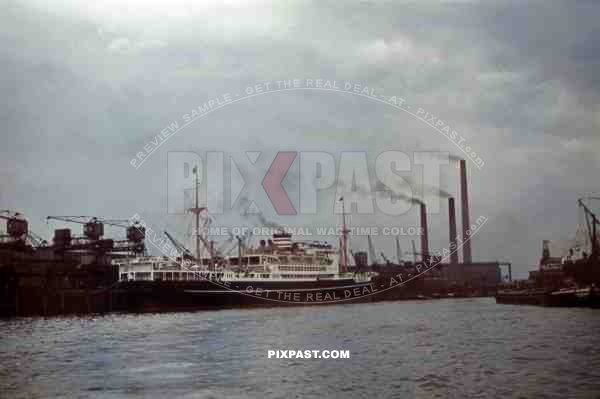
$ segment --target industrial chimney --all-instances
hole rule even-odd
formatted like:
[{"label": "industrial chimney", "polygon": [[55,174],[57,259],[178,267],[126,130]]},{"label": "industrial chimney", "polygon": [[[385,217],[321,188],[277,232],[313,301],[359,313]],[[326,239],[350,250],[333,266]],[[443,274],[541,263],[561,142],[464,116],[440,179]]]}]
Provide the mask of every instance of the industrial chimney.
[{"label": "industrial chimney", "polygon": [[459,260],[458,258],[457,243],[457,227],[456,223],[455,200],[453,197],[448,198],[449,218],[449,240],[450,246],[449,248],[451,252],[450,257],[450,264],[458,264]]},{"label": "industrial chimney", "polygon": [[421,202],[420,205],[420,222],[422,231],[421,234],[421,247],[422,261],[428,264],[429,260],[428,235],[428,229],[426,208],[425,204]]},{"label": "industrial chimney", "polygon": [[469,207],[468,194],[468,188],[466,164],[466,160],[460,160],[460,183],[461,187],[462,223],[462,235],[461,239],[463,242],[463,263],[468,264],[472,263],[470,238],[467,233],[470,229]]}]

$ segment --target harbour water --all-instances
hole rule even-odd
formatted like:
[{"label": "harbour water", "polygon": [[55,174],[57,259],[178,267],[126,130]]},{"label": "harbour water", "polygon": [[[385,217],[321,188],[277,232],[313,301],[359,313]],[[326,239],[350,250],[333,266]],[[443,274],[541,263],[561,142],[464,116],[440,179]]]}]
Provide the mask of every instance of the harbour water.
[{"label": "harbour water", "polygon": [[[587,309],[564,309],[494,304],[494,299],[484,298],[305,307],[162,314],[117,314],[95,317],[25,318],[0,321],[0,391],[5,398],[180,398],[255,398],[396,397],[411,398],[448,397],[599,398],[600,391],[600,311]],[[351,359],[268,359],[268,350],[349,350]]]}]

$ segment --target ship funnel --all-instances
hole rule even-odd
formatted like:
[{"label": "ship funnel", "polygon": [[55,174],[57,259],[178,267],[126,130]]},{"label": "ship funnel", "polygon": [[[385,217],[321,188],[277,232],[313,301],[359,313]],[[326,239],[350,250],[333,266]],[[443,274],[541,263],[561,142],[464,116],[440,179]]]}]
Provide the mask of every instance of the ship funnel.
[{"label": "ship funnel", "polygon": [[469,205],[468,194],[468,188],[466,164],[466,160],[460,160],[460,183],[461,193],[462,235],[461,239],[463,243],[463,263],[468,264],[472,263],[471,250],[471,243],[469,235],[467,233],[470,229]]},{"label": "ship funnel", "polygon": [[449,250],[451,251],[450,256],[450,264],[459,264],[457,245],[457,227],[456,223],[455,200],[453,197],[448,198],[449,218]]}]

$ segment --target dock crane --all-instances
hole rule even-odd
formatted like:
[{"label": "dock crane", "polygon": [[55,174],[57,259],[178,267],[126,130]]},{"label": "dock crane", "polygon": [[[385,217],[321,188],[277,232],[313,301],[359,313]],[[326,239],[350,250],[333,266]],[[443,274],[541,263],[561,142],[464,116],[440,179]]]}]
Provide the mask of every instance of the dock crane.
[{"label": "dock crane", "polygon": [[29,233],[28,228],[28,223],[22,214],[8,210],[2,210],[0,213],[0,219],[6,220],[6,230],[8,237],[14,240],[20,240],[24,241]]},{"label": "dock crane", "polygon": [[146,230],[144,225],[139,221],[132,221],[128,219],[103,219],[97,218],[101,223],[112,226],[126,229],[126,240],[115,240],[115,251],[123,251],[130,252],[134,254],[146,254],[145,238],[146,238],[145,234]]},{"label": "dock crane", "polygon": [[[133,222],[128,219],[109,219],[92,216],[48,216],[46,220],[56,220],[83,225],[83,237],[74,237],[73,241],[70,235],[70,231],[65,229],[59,230],[55,230],[54,245],[72,249],[85,249],[89,247],[106,251],[121,252],[130,252],[136,254],[140,254],[145,253],[145,227],[138,221]],[[109,225],[126,229],[126,240],[122,240],[102,239],[104,232],[104,225]]]},{"label": "dock crane", "polygon": [[10,244],[20,244],[22,245],[27,244],[34,248],[43,247],[47,245],[47,241],[32,231],[29,230],[28,223],[22,214],[8,210],[2,210],[0,213],[0,219],[6,220],[6,230],[7,235],[3,236],[0,236],[0,238],[8,238],[3,242]]},{"label": "dock crane", "polygon": [[[597,231],[597,227],[600,223],[596,215],[584,203],[582,198],[578,198],[578,204],[584,213],[586,223],[592,252],[590,256],[594,260],[598,258],[599,254],[598,242]],[[587,199],[600,199],[600,198],[596,197],[590,197]]]},{"label": "dock crane", "polygon": [[194,258],[192,252],[165,230],[164,233],[166,237],[167,237],[174,247],[181,255],[183,258],[192,259]]},{"label": "dock crane", "polygon": [[104,226],[102,222],[96,217],[88,216],[49,216],[45,219],[48,221],[51,220],[55,220],[72,223],[81,224],[83,225],[83,232],[84,238],[95,241],[100,239],[104,233]]},{"label": "dock crane", "polygon": [[[145,234],[146,230],[145,226],[139,221],[132,221],[128,219],[96,219],[107,225],[124,228],[126,229],[126,237],[128,242],[144,246],[143,245],[145,238]],[[143,250],[146,248],[142,248],[142,252]]]},{"label": "dock crane", "polygon": [[380,252],[380,255],[386,264],[391,264],[391,261],[385,256],[384,252]]}]

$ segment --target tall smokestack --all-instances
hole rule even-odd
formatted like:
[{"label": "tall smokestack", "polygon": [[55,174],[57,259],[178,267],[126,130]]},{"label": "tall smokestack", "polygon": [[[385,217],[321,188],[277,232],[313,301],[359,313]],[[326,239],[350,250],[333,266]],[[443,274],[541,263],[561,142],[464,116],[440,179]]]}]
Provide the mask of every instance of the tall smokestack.
[{"label": "tall smokestack", "polygon": [[455,200],[453,197],[448,198],[449,218],[449,241],[450,245],[449,249],[451,250],[450,259],[450,264],[458,264],[459,260],[458,258],[457,245],[457,227],[456,223]]},{"label": "tall smokestack", "polygon": [[471,243],[467,231],[470,230],[469,206],[468,195],[468,188],[466,164],[466,160],[460,160],[460,182],[461,184],[462,226],[463,256],[463,263],[468,264],[472,263],[471,252]]},{"label": "tall smokestack", "polygon": [[420,222],[422,230],[421,239],[421,247],[422,259],[425,263],[429,261],[428,234],[428,227],[427,220],[426,207],[424,203],[420,203]]}]

